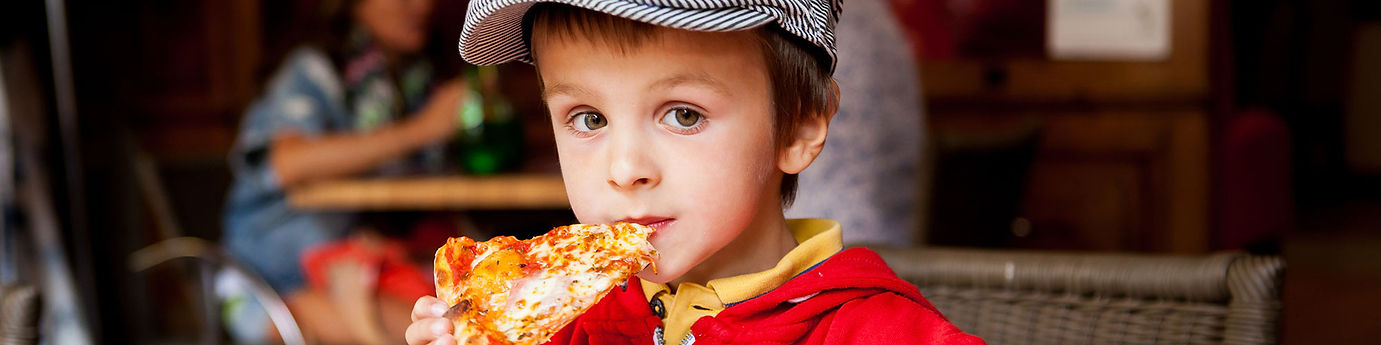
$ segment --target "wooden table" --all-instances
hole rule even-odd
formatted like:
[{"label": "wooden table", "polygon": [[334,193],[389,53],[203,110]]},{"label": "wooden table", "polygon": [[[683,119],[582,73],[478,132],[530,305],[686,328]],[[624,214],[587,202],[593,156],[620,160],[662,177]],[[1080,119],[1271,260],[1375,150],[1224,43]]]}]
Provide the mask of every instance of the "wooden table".
[{"label": "wooden table", "polygon": [[505,209],[558,209],[570,207],[560,175],[534,174],[474,176],[449,176],[326,181],[298,187],[288,191],[289,204],[295,208],[315,210],[412,210]]}]

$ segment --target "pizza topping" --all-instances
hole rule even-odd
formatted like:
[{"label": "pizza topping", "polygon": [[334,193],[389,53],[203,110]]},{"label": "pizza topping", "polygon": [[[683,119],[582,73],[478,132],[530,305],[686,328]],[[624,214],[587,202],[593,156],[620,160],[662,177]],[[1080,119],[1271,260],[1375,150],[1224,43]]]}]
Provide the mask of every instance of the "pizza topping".
[{"label": "pizza topping", "polygon": [[476,267],[470,272],[469,281],[470,288],[486,291],[505,291],[509,289],[512,282],[523,275],[524,267],[520,267],[526,259],[523,254],[511,249],[501,249],[479,261]]}]

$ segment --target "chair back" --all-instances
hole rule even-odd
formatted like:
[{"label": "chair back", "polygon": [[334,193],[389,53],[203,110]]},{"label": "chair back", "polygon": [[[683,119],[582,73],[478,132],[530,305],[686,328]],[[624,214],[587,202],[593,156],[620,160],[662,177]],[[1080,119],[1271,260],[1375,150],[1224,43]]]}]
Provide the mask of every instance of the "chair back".
[{"label": "chair back", "polygon": [[907,249],[874,248],[902,278],[917,285],[923,295],[959,328],[985,339],[990,345],[1029,344],[1274,344],[1281,303],[1279,299],[1284,263],[1279,257],[1253,256],[1241,253],[1226,253],[1203,256],[1187,256],[987,250],[927,247]]}]

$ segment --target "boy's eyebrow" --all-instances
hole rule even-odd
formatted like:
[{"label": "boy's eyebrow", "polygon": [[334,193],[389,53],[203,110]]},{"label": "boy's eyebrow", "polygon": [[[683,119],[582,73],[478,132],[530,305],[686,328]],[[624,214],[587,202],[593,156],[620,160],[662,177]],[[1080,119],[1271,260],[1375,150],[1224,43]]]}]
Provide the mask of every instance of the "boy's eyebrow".
[{"label": "boy's eyebrow", "polygon": [[666,89],[685,84],[699,84],[705,86],[722,95],[727,96],[731,96],[732,94],[728,87],[723,83],[708,74],[703,72],[697,73],[687,73],[679,74],[657,81],[650,86],[651,89]]},{"label": "boy's eyebrow", "polygon": [[546,87],[542,92],[542,99],[545,100],[555,95],[562,94],[580,98],[579,96],[589,97],[593,94],[590,91],[575,85],[563,83],[559,83]]},{"label": "boy's eyebrow", "polygon": [[[725,96],[732,96],[731,92],[725,84],[705,73],[691,73],[679,74],[656,81],[648,88],[653,89],[667,89],[686,84],[696,84],[706,86],[718,93]],[[564,83],[559,83],[549,86],[544,89],[542,93],[542,99],[548,99],[556,95],[567,95],[579,98],[586,98],[590,97],[594,94],[586,89],[576,85]]]}]

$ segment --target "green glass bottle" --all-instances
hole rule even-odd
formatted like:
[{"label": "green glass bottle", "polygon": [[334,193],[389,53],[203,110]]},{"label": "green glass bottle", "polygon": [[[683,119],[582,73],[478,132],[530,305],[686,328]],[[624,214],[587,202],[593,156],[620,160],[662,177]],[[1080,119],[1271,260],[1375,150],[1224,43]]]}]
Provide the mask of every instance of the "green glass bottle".
[{"label": "green glass bottle", "polygon": [[466,71],[467,93],[465,100],[458,112],[459,131],[456,136],[456,148],[461,169],[468,173],[484,175],[512,170],[520,163],[524,143],[521,123],[514,113],[512,104],[499,92],[499,76],[496,66],[470,66]]}]

